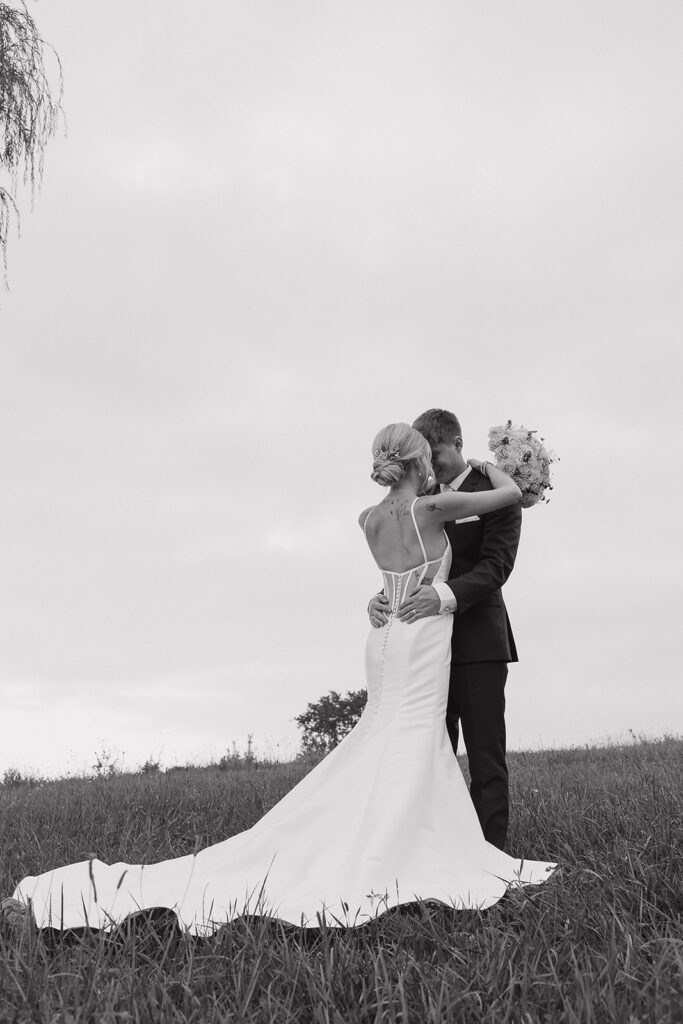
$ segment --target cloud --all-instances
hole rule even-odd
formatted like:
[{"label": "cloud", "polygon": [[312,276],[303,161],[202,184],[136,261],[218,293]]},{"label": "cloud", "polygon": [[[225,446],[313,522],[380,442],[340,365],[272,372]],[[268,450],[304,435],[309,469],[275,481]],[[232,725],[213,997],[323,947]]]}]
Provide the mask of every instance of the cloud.
[{"label": "cloud", "polygon": [[215,201],[219,190],[230,189],[231,175],[227,165],[216,161],[214,152],[210,149],[189,148],[187,140],[164,135],[155,139],[146,137],[133,143],[126,135],[102,140],[102,148],[94,162],[93,170],[111,187],[131,192],[148,203],[165,204],[170,200],[185,202],[190,195],[195,198],[202,193],[208,193]]},{"label": "cloud", "polygon": [[339,541],[346,536],[348,524],[339,518],[322,515],[322,518],[311,519],[307,522],[300,522],[289,525],[279,524],[265,535],[265,544],[268,548],[289,553],[296,552],[303,553],[306,558],[315,558],[321,551],[333,554],[339,546]]}]

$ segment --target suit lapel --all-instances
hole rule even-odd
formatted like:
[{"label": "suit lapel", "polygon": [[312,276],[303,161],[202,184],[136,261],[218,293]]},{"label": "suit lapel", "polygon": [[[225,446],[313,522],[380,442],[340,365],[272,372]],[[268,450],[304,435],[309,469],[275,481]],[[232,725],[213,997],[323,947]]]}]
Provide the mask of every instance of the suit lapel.
[{"label": "suit lapel", "polygon": [[480,489],[480,485],[484,484],[485,478],[480,474],[476,470],[472,469],[462,482],[458,490],[464,492],[472,492]]}]

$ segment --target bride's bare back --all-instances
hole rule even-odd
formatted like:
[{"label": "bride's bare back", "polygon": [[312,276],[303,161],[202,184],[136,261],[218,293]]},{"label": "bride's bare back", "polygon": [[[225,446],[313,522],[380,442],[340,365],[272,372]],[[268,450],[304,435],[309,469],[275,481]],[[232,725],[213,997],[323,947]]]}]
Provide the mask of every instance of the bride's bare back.
[{"label": "bride's bare back", "polygon": [[379,567],[389,572],[402,573],[422,566],[427,562],[439,562],[445,552],[446,544],[442,523],[435,520],[434,516],[427,512],[428,499],[405,495],[390,495],[381,502],[362,513],[358,521],[363,527],[372,554]]}]

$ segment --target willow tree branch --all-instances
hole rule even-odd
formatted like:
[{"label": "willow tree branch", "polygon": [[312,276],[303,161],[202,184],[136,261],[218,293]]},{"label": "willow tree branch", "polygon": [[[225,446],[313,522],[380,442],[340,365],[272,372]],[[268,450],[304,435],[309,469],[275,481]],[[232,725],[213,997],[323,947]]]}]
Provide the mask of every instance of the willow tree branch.
[{"label": "willow tree branch", "polygon": [[[0,170],[6,177],[6,188],[0,187],[0,246],[6,283],[6,262],[8,233],[12,214],[18,215],[15,196],[19,180],[30,187],[32,205],[42,180],[45,146],[56,131],[62,109],[63,80],[61,63],[55,50],[43,40],[24,0],[17,7],[0,2]],[[46,69],[46,55],[50,52],[56,67],[56,83],[52,85]]]}]

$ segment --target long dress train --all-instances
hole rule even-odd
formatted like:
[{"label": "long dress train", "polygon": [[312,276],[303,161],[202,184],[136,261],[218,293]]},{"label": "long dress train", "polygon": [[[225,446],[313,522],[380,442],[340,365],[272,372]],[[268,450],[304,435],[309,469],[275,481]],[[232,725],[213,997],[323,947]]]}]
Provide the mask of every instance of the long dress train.
[{"label": "long dress train", "polygon": [[407,625],[394,616],[404,596],[424,580],[447,579],[451,556],[448,541],[441,559],[428,560],[414,513],[411,509],[425,561],[402,574],[381,569],[391,612],[383,629],[371,628],[366,647],[367,705],[355,729],[316,767],[250,829],[192,855],[152,864],[134,865],[87,860],[23,879],[15,889],[14,898],[30,905],[38,927],[111,929],[129,915],[150,908],[170,908],[190,934],[208,935],[233,918],[246,914],[262,914],[307,927],[319,927],[321,915],[332,926],[359,926],[391,907],[417,900],[436,900],[458,909],[485,908],[497,902],[510,886],[540,883],[548,878],[555,864],[513,858],[485,841],[445,727],[453,616],[431,616]]}]

